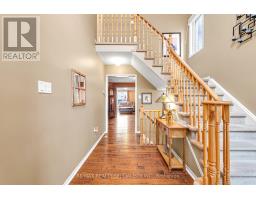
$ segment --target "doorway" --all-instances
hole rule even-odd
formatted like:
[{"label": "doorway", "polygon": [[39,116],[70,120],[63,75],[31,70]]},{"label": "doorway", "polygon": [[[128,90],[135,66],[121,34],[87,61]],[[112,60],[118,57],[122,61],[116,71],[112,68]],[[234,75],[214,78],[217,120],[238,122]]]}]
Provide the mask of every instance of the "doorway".
[{"label": "doorway", "polygon": [[116,125],[118,127],[122,127],[122,130],[124,130],[126,125],[126,121],[133,119],[132,121],[135,122],[132,129],[136,132],[137,128],[137,76],[134,74],[124,75],[114,74],[106,75],[106,92],[105,90],[106,98],[106,105],[105,116],[106,122],[105,127],[107,132],[109,128],[109,121],[115,119]]}]

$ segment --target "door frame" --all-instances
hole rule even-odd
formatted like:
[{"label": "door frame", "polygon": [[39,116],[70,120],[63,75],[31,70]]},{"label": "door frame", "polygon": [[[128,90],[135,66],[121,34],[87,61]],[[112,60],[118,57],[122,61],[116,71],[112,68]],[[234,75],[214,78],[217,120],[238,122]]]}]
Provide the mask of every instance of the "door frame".
[{"label": "door frame", "polygon": [[138,129],[137,131],[138,115],[137,102],[138,98],[137,91],[137,74],[106,74],[105,77],[105,131],[107,134],[108,130],[108,111],[109,101],[108,88],[109,84],[108,79],[110,76],[119,77],[127,77],[131,76],[135,77],[135,129],[135,133],[139,133]]}]

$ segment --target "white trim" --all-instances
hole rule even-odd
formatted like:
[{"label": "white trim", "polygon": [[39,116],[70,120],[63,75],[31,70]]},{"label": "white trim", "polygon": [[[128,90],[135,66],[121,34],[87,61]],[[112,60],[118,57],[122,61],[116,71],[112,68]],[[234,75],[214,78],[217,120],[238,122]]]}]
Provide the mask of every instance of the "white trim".
[{"label": "white trim", "polygon": [[217,87],[224,92],[224,96],[225,95],[230,98],[230,99],[233,103],[234,104],[238,105],[245,113],[255,121],[256,121],[256,115],[252,113],[249,109],[247,109],[245,105],[244,105],[237,99],[231,94],[226,90],[215,80],[209,76],[204,79],[209,79],[209,81],[212,81],[212,84],[213,82],[216,86]]},{"label": "white trim", "polygon": [[[186,170],[189,175],[190,175],[193,180],[196,180],[198,178],[191,169],[188,165],[185,165]],[[182,162],[182,160],[178,154],[172,149],[172,152],[177,159],[181,162]]]},{"label": "white trim", "polygon": [[86,154],[79,163],[68,177],[64,183],[63,185],[69,185],[72,180],[82,166],[88,158],[95,148],[106,133],[107,132],[102,133],[101,135],[89,151],[89,152],[86,153]]},{"label": "white trim", "polygon": [[105,129],[106,133],[108,129],[108,77],[111,76],[123,77],[134,76],[135,78],[135,133],[138,133],[139,131],[137,129],[138,118],[137,113],[138,113],[137,98],[138,98],[137,91],[138,87],[137,89],[137,74],[106,74],[105,83],[105,95],[106,93],[105,98],[106,96],[105,103],[105,123],[106,131]]}]

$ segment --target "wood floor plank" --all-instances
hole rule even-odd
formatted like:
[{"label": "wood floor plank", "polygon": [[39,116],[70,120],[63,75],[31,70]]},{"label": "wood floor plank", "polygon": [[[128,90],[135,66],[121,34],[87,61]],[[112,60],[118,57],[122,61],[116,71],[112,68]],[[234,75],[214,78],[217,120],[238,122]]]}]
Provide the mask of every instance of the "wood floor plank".
[{"label": "wood floor plank", "polygon": [[157,184],[161,185],[178,184],[192,184],[193,182],[191,177],[185,172],[181,170],[175,170],[169,171],[163,159],[158,151],[156,146],[143,146],[139,144],[140,138],[135,132],[134,127],[135,119],[134,115],[117,115],[117,118],[109,120],[109,132],[101,140],[92,153],[71,182],[71,184],[112,184],[116,185],[123,184]]}]

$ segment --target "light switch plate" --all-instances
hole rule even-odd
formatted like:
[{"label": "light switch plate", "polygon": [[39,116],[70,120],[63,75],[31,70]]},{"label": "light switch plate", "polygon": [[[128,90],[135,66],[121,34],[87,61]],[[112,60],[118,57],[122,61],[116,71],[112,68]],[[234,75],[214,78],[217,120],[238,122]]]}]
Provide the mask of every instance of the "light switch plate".
[{"label": "light switch plate", "polygon": [[40,93],[51,94],[52,92],[52,84],[51,82],[47,82],[38,80],[38,93]]}]

